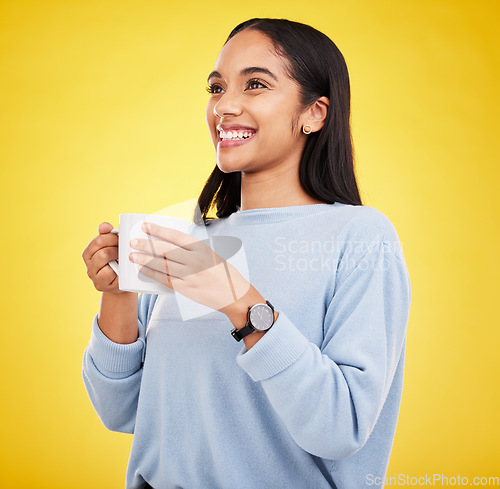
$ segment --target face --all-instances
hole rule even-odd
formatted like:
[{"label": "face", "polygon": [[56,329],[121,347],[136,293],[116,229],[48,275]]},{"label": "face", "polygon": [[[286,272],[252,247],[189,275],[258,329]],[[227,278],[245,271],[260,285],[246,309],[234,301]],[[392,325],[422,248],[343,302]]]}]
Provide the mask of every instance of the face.
[{"label": "face", "polygon": [[276,54],[273,44],[268,37],[256,30],[246,29],[236,35],[224,46],[208,79],[210,98],[206,113],[207,122],[217,154],[217,164],[224,173],[236,171],[249,172],[256,172],[283,166],[290,167],[298,165],[307,138],[300,129],[305,122],[305,114],[301,111],[299,85],[286,74],[286,60]]}]

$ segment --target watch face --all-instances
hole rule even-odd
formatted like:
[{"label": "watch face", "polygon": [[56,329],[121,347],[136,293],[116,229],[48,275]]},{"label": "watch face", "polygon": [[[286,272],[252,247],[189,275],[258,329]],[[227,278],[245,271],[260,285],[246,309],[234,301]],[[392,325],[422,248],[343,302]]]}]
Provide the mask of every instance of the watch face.
[{"label": "watch face", "polygon": [[272,309],[266,304],[257,304],[251,308],[249,318],[251,323],[253,327],[259,331],[265,331],[269,329],[272,325],[274,320],[274,315]]}]

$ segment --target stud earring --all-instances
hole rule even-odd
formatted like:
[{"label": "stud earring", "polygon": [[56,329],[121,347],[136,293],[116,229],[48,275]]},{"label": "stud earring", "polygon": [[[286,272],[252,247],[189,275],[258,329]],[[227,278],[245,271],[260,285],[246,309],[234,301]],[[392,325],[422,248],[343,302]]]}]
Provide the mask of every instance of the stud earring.
[{"label": "stud earring", "polygon": [[303,133],[307,135],[311,134],[312,130],[311,126],[309,125],[304,125],[302,129]]}]

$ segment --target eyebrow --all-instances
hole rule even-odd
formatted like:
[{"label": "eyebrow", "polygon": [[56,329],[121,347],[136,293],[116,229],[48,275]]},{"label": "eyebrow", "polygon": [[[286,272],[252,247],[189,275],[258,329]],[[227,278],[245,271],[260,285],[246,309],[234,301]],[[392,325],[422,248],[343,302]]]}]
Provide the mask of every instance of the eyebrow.
[{"label": "eyebrow", "polygon": [[[245,68],[240,71],[240,75],[244,76],[256,73],[261,73],[269,75],[272,78],[276,81],[278,81],[277,77],[271,71],[266,68],[260,67],[247,67],[249,68]],[[207,83],[212,77],[218,78],[222,78],[221,74],[217,71],[212,71],[209,75],[207,79]]]}]

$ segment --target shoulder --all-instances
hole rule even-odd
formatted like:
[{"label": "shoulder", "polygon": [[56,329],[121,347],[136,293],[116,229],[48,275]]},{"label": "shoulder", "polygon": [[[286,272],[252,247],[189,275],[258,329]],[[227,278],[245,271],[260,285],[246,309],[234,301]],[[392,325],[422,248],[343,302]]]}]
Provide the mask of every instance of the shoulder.
[{"label": "shoulder", "polygon": [[336,204],[337,208],[337,213],[334,217],[341,221],[345,236],[357,237],[366,241],[381,242],[392,242],[400,240],[393,224],[388,217],[376,208],[368,206],[361,206],[342,204]]},{"label": "shoulder", "polygon": [[401,245],[398,234],[393,224],[387,216],[376,208],[368,206],[360,206],[336,203],[331,209],[331,215],[328,219],[337,229],[338,248],[340,252],[340,256],[361,259],[367,252],[373,250],[374,254],[379,250],[383,250],[388,253],[394,253],[398,258],[403,259]]},{"label": "shoulder", "polygon": [[387,242],[393,242],[399,240],[397,232],[394,226],[387,216],[375,208],[367,206],[343,204],[344,203],[338,203],[324,205],[316,216],[309,216],[308,222],[314,221],[314,225],[325,232],[329,232],[334,231],[340,240],[353,240],[351,239],[361,240],[366,243]]}]

